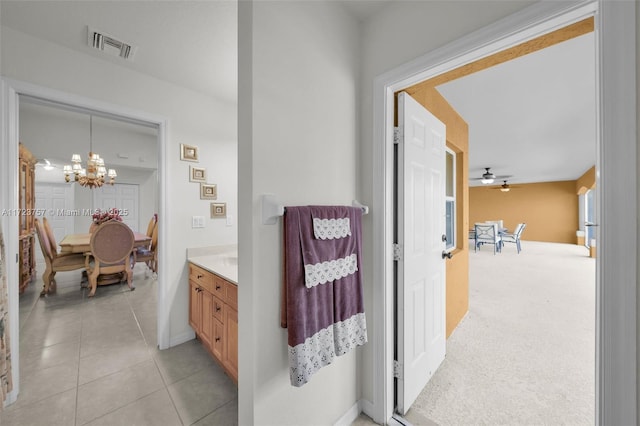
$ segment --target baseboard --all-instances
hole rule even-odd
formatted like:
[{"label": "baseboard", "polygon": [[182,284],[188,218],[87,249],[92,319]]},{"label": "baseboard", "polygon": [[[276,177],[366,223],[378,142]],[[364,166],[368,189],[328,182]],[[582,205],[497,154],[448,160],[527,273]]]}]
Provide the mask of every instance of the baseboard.
[{"label": "baseboard", "polygon": [[14,389],[6,395],[6,398],[3,404],[4,408],[6,408],[17,401],[18,393],[18,389]]},{"label": "baseboard", "polygon": [[334,423],[334,426],[350,426],[358,417],[361,411],[361,401],[358,401],[345,413]]},{"label": "baseboard", "polygon": [[173,336],[170,338],[169,347],[173,347],[194,339],[195,338],[195,334],[192,330],[187,332],[183,333],[176,336]]},{"label": "baseboard", "polygon": [[362,398],[359,402],[360,404],[362,414],[363,413],[370,417],[372,419],[376,418],[375,417],[375,412],[373,403],[367,400],[363,399]]}]

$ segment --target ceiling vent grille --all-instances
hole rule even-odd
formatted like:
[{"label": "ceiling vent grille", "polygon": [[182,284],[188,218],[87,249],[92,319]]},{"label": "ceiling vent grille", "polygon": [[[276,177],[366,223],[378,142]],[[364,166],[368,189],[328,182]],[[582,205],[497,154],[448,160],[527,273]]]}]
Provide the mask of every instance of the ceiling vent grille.
[{"label": "ceiling vent grille", "polygon": [[96,28],[87,27],[88,37],[88,42],[89,46],[102,51],[113,56],[118,56],[127,60],[132,61],[136,48],[130,44],[120,40],[104,32],[94,29]]}]

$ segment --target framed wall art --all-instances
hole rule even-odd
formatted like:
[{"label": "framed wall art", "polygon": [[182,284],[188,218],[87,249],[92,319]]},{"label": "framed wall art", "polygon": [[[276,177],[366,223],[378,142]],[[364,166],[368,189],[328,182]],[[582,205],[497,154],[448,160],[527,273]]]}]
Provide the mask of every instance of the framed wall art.
[{"label": "framed wall art", "polygon": [[222,218],[226,217],[226,203],[211,203],[211,218]]},{"label": "framed wall art", "polygon": [[190,170],[189,179],[192,182],[206,182],[206,170],[207,169],[198,167],[192,166],[190,166]]},{"label": "framed wall art", "polygon": [[203,199],[213,199],[213,200],[217,199],[217,185],[215,184],[201,183],[200,186],[200,198]]},{"label": "framed wall art", "polygon": [[198,148],[195,146],[188,145],[184,144],[180,144],[180,159],[184,161],[189,161],[198,162]]}]

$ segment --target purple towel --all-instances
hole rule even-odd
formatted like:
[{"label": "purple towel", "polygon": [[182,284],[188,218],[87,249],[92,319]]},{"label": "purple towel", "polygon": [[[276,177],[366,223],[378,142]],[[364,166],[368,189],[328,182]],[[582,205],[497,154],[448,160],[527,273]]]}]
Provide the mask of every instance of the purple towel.
[{"label": "purple towel", "polygon": [[[363,300],[361,261],[361,220],[362,212],[360,208],[337,206],[311,206],[307,207],[287,207],[284,224],[285,232],[285,286],[284,291],[286,318],[282,325],[288,328],[290,379],[293,386],[303,386],[317,370],[332,362],[335,357],[346,353],[355,347],[367,343],[366,324]],[[319,239],[314,236],[314,218],[324,222],[323,237],[331,234],[331,238]]]}]

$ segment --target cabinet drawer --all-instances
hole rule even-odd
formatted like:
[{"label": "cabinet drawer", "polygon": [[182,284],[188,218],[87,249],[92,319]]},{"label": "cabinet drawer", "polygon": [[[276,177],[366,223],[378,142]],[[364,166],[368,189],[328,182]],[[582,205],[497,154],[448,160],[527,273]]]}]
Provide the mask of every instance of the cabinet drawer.
[{"label": "cabinet drawer", "polygon": [[237,301],[238,297],[237,292],[237,286],[216,275],[214,277],[214,294],[235,309],[237,309]]},{"label": "cabinet drawer", "polygon": [[221,300],[225,301],[227,299],[226,294],[226,288],[227,282],[223,279],[220,277],[216,275],[213,276],[214,283],[213,294]]},{"label": "cabinet drawer", "polygon": [[220,299],[214,296],[213,295],[212,306],[212,313],[213,317],[222,323],[224,323],[224,319],[225,305]]},{"label": "cabinet drawer", "polygon": [[214,289],[213,278],[213,274],[193,264],[189,264],[189,279],[214,294],[213,287]]}]

